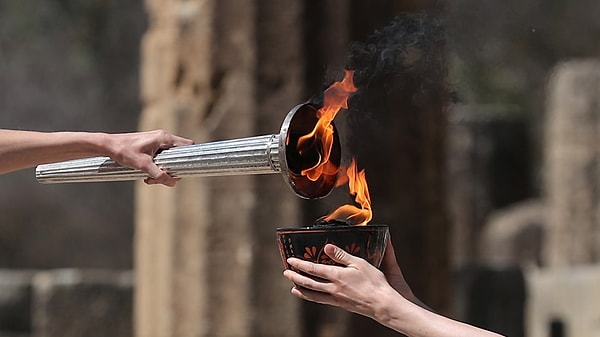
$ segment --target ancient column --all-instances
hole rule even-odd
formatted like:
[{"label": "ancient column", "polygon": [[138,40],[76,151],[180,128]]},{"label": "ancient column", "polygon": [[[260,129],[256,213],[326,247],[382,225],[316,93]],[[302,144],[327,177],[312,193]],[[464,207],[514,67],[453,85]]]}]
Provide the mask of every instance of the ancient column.
[{"label": "ancient column", "polygon": [[[283,268],[275,242],[275,228],[280,225],[297,225],[296,198],[278,174],[264,177],[244,176],[183,179],[174,189],[136,185],[136,228],[135,251],[136,286],[135,301],[135,331],[137,337],[191,336],[299,336],[297,308],[298,301],[289,294],[290,283],[280,275]],[[142,43],[142,95],[144,109],[140,125],[141,129],[161,128],[193,139],[197,142],[245,137],[277,132],[288,110],[300,102],[301,64],[294,52],[299,50],[299,4],[280,4],[276,1],[146,0],[150,25]]]},{"label": "ancient column", "polygon": [[532,336],[564,335],[573,336],[590,336],[598,334],[597,323],[598,311],[594,301],[598,298],[600,271],[596,266],[600,257],[600,195],[598,191],[600,187],[600,148],[598,142],[600,134],[600,62],[596,60],[574,60],[557,65],[551,74],[547,95],[545,134],[545,177],[547,214],[543,262],[547,268],[531,272],[528,276],[529,298],[527,302],[527,331]]},{"label": "ancient column", "polygon": [[567,62],[557,66],[550,81],[547,105],[546,136],[546,180],[549,229],[545,249],[545,263],[552,267],[569,266],[599,262],[600,256],[600,193],[600,147],[598,142],[600,135],[600,62],[593,60]]},{"label": "ancient column", "polygon": [[[253,264],[250,287],[252,311],[252,324],[248,336],[281,336],[298,337],[302,335],[300,308],[301,301],[289,294],[292,284],[282,277],[283,265],[277,250],[275,239],[275,231],[277,227],[301,227],[299,198],[294,195],[279,176],[255,176],[253,191],[258,199],[253,210],[249,231],[255,241],[252,248]],[[305,101],[304,59],[305,55],[302,51],[303,24],[301,15],[303,8],[302,2],[273,0],[256,1],[256,34],[256,69],[255,88],[256,110],[254,123],[256,134],[266,134],[276,132],[280,128],[284,115],[294,106]]]}]

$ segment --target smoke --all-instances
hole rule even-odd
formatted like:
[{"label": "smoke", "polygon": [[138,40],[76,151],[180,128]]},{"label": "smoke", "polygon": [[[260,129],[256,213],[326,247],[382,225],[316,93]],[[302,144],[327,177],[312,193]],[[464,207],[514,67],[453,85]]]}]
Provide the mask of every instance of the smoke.
[{"label": "smoke", "polygon": [[[349,110],[340,112],[336,118],[336,126],[340,132],[343,157],[342,162],[347,164],[355,157],[359,167],[371,175],[367,179],[374,182],[373,186],[385,186],[397,184],[389,175],[390,162],[394,160],[402,165],[418,165],[424,139],[424,125],[436,120],[449,101],[447,82],[445,50],[445,31],[441,21],[423,13],[413,13],[397,16],[386,25],[372,33],[365,41],[352,43],[347,54],[345,68],[354,71],[353,80],[358,90],[348,101]],[[310,100],[317,105],[322,105],[322,96]]]},{"label": "smoke", "polygon": [[374,32],[366,42],[356,42],[352,45],[347,58],[347,69],[354,70],[354,81],[359,90],[350,103],[351,110],[359,110],[361,114],[370,115],[386,107],[381,105],[390,99],[390,95],[406,98],[405,105],[421,107],[432,99],[436,100],[445,99],[445,85],[446,69],[444,57],[444,30],[441,23],[425,14],[406,14],[395,18],[386,26]]},{"label": "smoke", "polygon": [[[342,132],[341,140],[344,156],[342,161],[347,162],[352,157],[356,157],[361,167],[369,163],[374,163],[393,146],[396,153],[400,151],[406,156],[416,155],[423,121],[430,114],[436,114],[444,110],[449,101],[445,52],[445,31],[441,21],[423,13],[412,13],[398,16],[382,28],[377,30],[363,42],[353,42],[347,54],[346,69],[354,71],[354,83],[358,90],[349,100],[349,108],[347,112],[341,112],[336,119],[336,125]],[[322,105],[323,95],[310,99],[313,104]],[[400,134],[389,128],[402,125]]]},{"label": "smoke", "polygon": [[[365,42],[353,42],[347,55],[346,69],[354,71],[354,83],[358,90],[349,100],[349,120],[351,124],[381,120],[382,116],[391,113],[400,105],[406,110],[426,110],[435,104],[437,107],[444,106],[449,102],[451,97],[448,93],[445,45],[446,33],[441,21],[424,13],[408,13],[396,17],[387,25],[373,33]],[[323,105],[323,94],[311,97],[310,102],[318,106]],[[324,88],[328,87],[336,80],[328,80]]]}]

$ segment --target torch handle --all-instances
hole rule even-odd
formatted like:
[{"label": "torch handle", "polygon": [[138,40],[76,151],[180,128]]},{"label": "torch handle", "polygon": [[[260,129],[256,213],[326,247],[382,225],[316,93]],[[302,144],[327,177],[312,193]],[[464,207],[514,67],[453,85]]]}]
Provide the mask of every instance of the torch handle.
[{"label": "torch handle", "polygon": [[[275,134],[183,146],[166,149],[155,156],[154,161],[157,165],[174,177],[199,176],[214,176],[276,173],[281,172],[279,146],[280,135]],[[108,157],[94,157],[56,163],[39,165],[36,169],[36,179],[41,183],[101,182],[106,181],[123,181],[143,179],[149,176],[144,172],[122,166]]]}]

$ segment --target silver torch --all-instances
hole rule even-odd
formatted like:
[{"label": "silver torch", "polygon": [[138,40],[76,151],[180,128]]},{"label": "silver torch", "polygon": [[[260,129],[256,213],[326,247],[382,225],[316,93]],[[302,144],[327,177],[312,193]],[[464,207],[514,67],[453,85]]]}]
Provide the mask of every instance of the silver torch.
[{"label": "silver torch", "polygon": [[[319,164],[322,158],[318,144],[307,151],[299,151],[297,145],[299,138],[311,132],[317,123],[317,107],[309,103],[296,105],[288,114],[283,121],[279,134],[273,134],[175,147],[163,150],[155,156],[154,160],[157,165],[174,177],[201,177],[280,173],[298,196],[309,199],[326,197],[336,185],[336,174],[323,174],[316,179],[301,174],[302,171]],[[41,183],[64,183],[87,182],[124,181],[143,179],[148,175],[144,172],[119,165],[108,157],[94,157],[40,165],[36,169],[36,178]],[[338,168],[341,160],[341,148],[338,134],[334,127],[334,138],[329,161]]]}]

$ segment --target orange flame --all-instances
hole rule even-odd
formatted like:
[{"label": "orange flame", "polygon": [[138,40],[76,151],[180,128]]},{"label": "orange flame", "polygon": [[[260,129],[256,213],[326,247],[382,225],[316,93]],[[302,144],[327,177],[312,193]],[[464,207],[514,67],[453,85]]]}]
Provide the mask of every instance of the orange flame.
[{"label": "orange flame", "polygon": [[348,183],[350,194],[354,196],[354,202],[361,206],[359,208],[354,205],[342,205],[329,215],[324,217],[323,220],[328,221],[342,219],[344,219],[355,225],[366,225],[372,218],[371,202],[366,179],[366,175],[364,170],[358,171],[356,162],[353,158],[351,163],[347,169],[346,174],[339,177],[338,180],[338,186]]},{"label": "orange flame", "polygon": [[348,100],[351,94],[357,90],[353,82],[353,71],[346,70],[345,75],[342,81],[333,83],[324,93],[324,105],[317,112],[318,121],[313,130],[309,133],[299,138],[297,145],[301,155],[317,147],[319,148],[319,153],[321,157],[314,166],[300,171],[301,175],[306,176],[310,181],[317,181],[322,174],[333,175],[340,169],[329,160],[334,139],[334,129],[332,123],[339,110],[348,108]]},{"label": "orange flame", "polygon": [[[339,167],[329,161],[334,139],[333,121],[340,109],[348,109],[348,100],[352,93],[357,91],[353,81],[354,72],[346,69],[344,78],[338,82],[333,83],[324,93],[324,105],[317,112],[317,123],[312,131],[298,139],[297,146],[298,150],[301,155],[317,149],[320,157],[315,165],[307,169],[301,170],[300,174],[315,182],[324,174],[332,176],[338,175]],[[321,219],[326,221],[339,220],[345,220],[355,225],[366,225],[372,218],[371,203],[364,170],[358,171],[356,162],[353,158],[344,175],[339,173],[336,183],[337,187],[348,183],[350,194],[354,196],[354,201],[360,208],[355,205],[342,205],[329,215]]]}]

